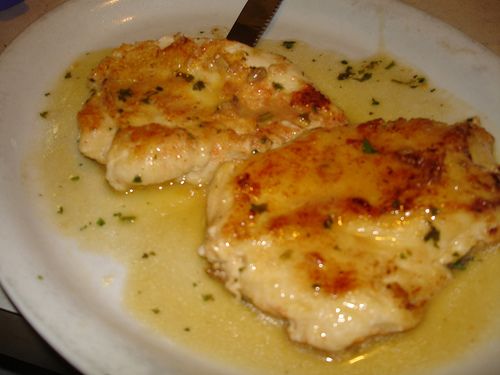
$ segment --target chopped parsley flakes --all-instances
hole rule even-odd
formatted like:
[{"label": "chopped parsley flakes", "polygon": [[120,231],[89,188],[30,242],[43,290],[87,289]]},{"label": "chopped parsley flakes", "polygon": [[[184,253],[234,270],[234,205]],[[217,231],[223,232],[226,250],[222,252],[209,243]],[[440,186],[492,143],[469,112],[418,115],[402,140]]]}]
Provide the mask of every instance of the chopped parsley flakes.
[{"label": "chopped parsley flakes", "polygon": [[200,80],[198,80],[193,84],[192,89],[196,91],[200,91],[204,89],[205,89],[206,86],[204,82]]},{"label": "chopped parsley flakes", "polygon": [[413,89],[426,83],[426,78],[422,76],[415,75],[410,79],[405,81],[396,79],[391,79],[391,82],[403,85],[407,85],[409,87]]},{"label": "chopped parsley flakes", "polygon": [[428,222],[428,223],[430,227],[429,231],[425,234],[424,239],[425,242],[432,241],[435,247],[439,247],[438,244],[438,243],[440,239],[440,231],[430,222]]},{"label": "chopped parsley flakes", "polygon": [[203,294],[202,297],[203,301],[207,302],[208,301],[214,301],[215,299],[213,295],[211,294]]},{"label": "chopped parsley flakes", "polygon": [[134,215],[125,215],[120,212],[117,212],[112,215],[120,220],[120,221],[125,222],[133,223],[136,221],[137,217]]},{"label": "chopped parsley flakes", "polygon": [[326,229],[330,229],[332,227],[333,223],[333,219],[331,215],[328,215],[326,219],[323,222],[323,227]]},{"label": "chopped parsley flakes", "polygon": [[267,203],[263,203],[261,204],[251,204],[250,211],[254,214],[258,214],[266,212],[268,210],[268,206]]},{"label": "chopped parsley flakes", "polygon": [[284,87],[281,83],[275,82],[272,83],[274,89],[280,91],[278,90],[282,90]]},{"label": "chopped parsley flakes", "polygon": [[128,98],[132,97],[133,93],[131,89],[129,88],[125,89],[120,89],[118,92],[118,99],[121,101],[125,102]]},{"label": "chopped parsley flakes", "polygon": [[[179,72],[176,72],[175,76],[184,80],[184,81],[189,82],[193,81],[194,77],[192,74],[187,73],[178,71]],[[161,91],[160,89],[159,91]]]},{"label": "chopped parsley flakes", "polygon": [[363,153],[370,154],[374,154],[378,152],[370,142],[365,137],[362,142],[362,149]]},{"label": "chopped parsley flakes", "polygon": [[448,267],[449,269],[456,270],[465,270],[467,266],[470,262],[474,260],[474,256],[469,254],[462,257],[453,263],[449,264]]},{"label": "chopped parsley flakes", "polygon": [[296,42],[297,41],[283,41],[282,44],[283,47],[287,49],[291,49],[295,46]]}]

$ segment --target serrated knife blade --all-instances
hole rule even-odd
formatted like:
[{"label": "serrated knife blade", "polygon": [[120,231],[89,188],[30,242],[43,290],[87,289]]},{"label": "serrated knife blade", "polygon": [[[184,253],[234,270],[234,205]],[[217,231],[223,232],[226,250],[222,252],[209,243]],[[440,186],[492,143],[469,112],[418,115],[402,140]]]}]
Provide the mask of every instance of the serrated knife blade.
[{"label": "serrated knife blade", "polygon": [[257,43],[265,30],[274,16],[282,1],[283,0],[248,0],[227,36],[227,39],[240,42],[248,45],[254,47]]}]

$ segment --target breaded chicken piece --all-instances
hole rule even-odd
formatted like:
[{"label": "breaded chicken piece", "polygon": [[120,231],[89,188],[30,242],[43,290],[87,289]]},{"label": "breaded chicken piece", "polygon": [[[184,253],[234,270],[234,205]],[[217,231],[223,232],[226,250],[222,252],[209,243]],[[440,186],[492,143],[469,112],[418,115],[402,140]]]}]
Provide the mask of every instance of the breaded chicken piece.
[{"label": "breaded chicken piece", "polygon": [[245,158],[254,153],[273,149],[295,138],[305,130],[318,127],[331,127],[347,123],[344,114],[321,93],[285,57],[261,51],[233,41],[205,39],[191,39],[178,35],[172,38],[123,45],[116,49],[97,66],[90,78],[92,95],[78,114],[80,134],[79,146],[82,153],[106,165],[108,182],[116,189],[123,190],[138,185],[155,184],[174,179],[197,183],[208,183],[219,163],[226,161]]},{"label": "breaded chicken piece", "polygon": [[467,259],[469,251],[498,245],[500,240],[500,173],[493,156],[493,137],[474,120],[451,126],[425,119],[399,120],[393,122],[373,121],[360,125],[311,130],[284,147],[254,156],[243,162],[226,163],[219,169],[210,186],[208,198],[208,227],[206,241],[200,252],[210,263],[212,273],[221,279],[232,293],[249,301],[264,312],[285,319],[291,339],[331,352],[341,351],[374,336],[407,330],[419,322],[427,302],[450,280],[452,266]]}]

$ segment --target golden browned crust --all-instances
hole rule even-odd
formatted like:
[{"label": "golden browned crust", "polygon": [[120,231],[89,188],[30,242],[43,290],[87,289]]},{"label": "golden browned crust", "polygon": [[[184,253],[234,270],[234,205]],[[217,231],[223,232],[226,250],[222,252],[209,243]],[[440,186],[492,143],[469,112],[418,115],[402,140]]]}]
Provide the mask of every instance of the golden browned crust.
[{"label": "golden browned crust", "polygon": [[[374,120],[355,127],[313,131],[280,150],[257,156],[248,162],[242,172],[234,177],[235,200],[242,208],[233,212],[236,216],[230,221],[235,225],[227,227],[227,231],[245,236],[249,235],[247,228],[252,228],[251,223],[256,217],[252,207],[265,204],[268,212],[273,212],[273,201],[266,201],[265,194],[276,186],[290,181],[290,190],[283,189],[283,194],[289,195],[291,200],[297,192],[306,200],[318,190],[327,190],[329,185],[350,177],[341,193],[336,196],[329,196],[319,203],[302,205],[282,215],[276,213],[266,224],[268,230],[275,231],[288,226],[307,228],[312,231],[319,231],[331,216],[354,217],[359,216],[378,217],[398,212],[422,210],[434,208],[443,211],[464,210],[478,213],[498,209],[500,202],[500,175],[498,169],[490,170],[473,162],[469,145],[469,141],[473,133],[484,133],[484,129],[470,122],[465,122],[451,126],[426,119],[415,119],[408,121],[401,119],[387,123],[381,120]],[[305,184],[312,189],[294,188],[292,181],[298,184]],[[324,137],[330,138],[332,142],[319,142]],[[241,226],[242,221],[249,225]],[[310,179],[306,175],[314,175]]]},{"label": "golden browned crust", "polygon": [[359,125],[310,130],[294,141],[278,149],[254,156],[244,162],[227,164],[216,175],[208,197],[208,232],[203,251],[217,275],[223,279],[230,290],[243,296],[265,311],[290,320],[289,332],[293,339],[327,350],[338,350],[376,335],[408,329],[417,324],[427,303],[452,276],[448,266],[464,259],[471,250],[496,245],[500,242],[500,174],[492,152],[493,139],[475,120],[449,125],[426,119],[388,121],[376,120]]},{"label": "golden browned crust", "polygon": [[[322,94],[284,57],[268,53],[226,40],[192,39],[177,34],[168,46],[162,47],[161,42],[151,41],[122,45],[101,61],[90,78],[92,95],[78,114],[80,134],[80,149],[86,155],[108,166],[107,177],[115,188],[122,189],[132,184],[130,177],[141,176],[141,184],[159,183],[171,179],[187,177],[195,182],[208,182],[215,165],[225,160],[242,159],[253,153],[267,151],[293,139],[307,128],[330,127],[346,123],[345,115]],[[186,130],[192,137],[191,156],[194,162],[188,167],[184,162],[176,171],[174,167],[164,170],[151,159],[151,152],[163,159],[169,158],[175,166],[178,149],[167,148],[166,137],[179,132],[157,130],[150,140],[152,126]],[[134,138],[120,136],[133,131]]]}]

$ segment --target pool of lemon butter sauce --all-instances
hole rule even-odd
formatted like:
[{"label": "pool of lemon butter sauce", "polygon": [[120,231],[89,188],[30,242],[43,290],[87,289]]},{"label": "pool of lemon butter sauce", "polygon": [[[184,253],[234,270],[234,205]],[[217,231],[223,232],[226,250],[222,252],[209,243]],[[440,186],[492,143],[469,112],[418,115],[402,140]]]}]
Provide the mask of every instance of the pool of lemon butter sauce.
[{"label": "pool of lemon butter sauce", "polygon": [[[42,114],[46,133],[40,151],[26,163],[41,170],[39,196],[46,201],[53,220],[63,234],[77,240],[82,251],[89,251],[112,256],[127,267],[127,277],[123,295],[123,307],[154,334],[161,334],[203,356],[257,373],[288,374],[400,374],[421,373],[459,358],[482,342],[500,337],[500,274],[500,255],[498,251],[490,251],[477,257],[462,271],[456,271],[454,280],[430,304],[424,320],[418,327],[408,332],[387,337],[341,361],[330,356],[290,342],[284,331],[283,324],[258,312],[233,298],[220,283],[206,275],[206,263],[196,253],[204,238],[206,194],[204,188],[185,184],[169,184],[131,191],[126,194],[113,191],[105,181],[103,167],[79,154],[77,147],[78,134],[75,115],[88,96],[87,79],[89,72],[108,51],[86,53],[66,70],[53,90],[44,93]],[[437,87],[422,73],[384,54],[354,61],[332,52],[320,51],[298,41],[288,49],[281,42],[263,41],[262,48],[283,54],[296,63],[317,86],[345,111],[352,122],[356,123],[374,118],[425,117],[451,122],[462,120],[475,114],[474,109]]]}]

